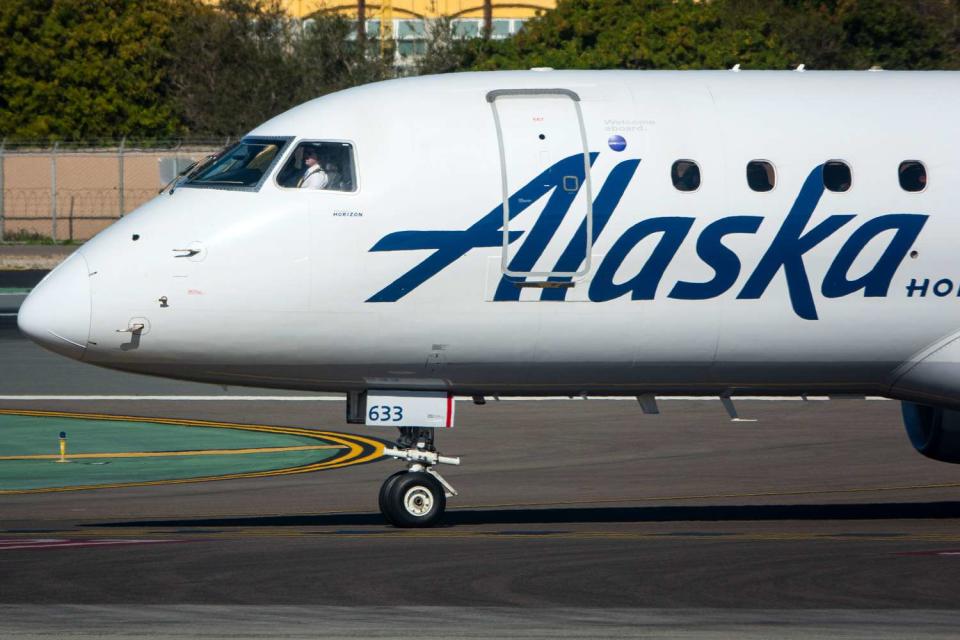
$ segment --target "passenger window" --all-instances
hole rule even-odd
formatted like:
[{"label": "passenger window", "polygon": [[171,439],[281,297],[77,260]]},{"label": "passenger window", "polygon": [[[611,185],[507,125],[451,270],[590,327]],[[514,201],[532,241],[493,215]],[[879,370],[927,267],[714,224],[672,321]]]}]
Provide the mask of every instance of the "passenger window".
[{"label": "passenger window", "polygon": [[909,192],[919,192],[925,190],[927,179],[925,167],[921,162],[914,160],[910,160],[900,163],[898,173],[901,188]]},{"label": "passenger window", "polygon": [[700,170],[698,165],[693,160],[679,160],[673,163],[671,174],[672,182],[676,189],[686,192],[694,191],[699,188],[701,181]]},{"label": "passenger window", "polygon": [[746,174],[748,185],[753,191],[762,192],[766,192],[772,190],[775,184],[775,173],[773,165],[769,162],[761,160],[755,160],[749,162],[746,167]]},{"label": "passenger window", "polygon": [[835,192],[844,192],[850,189],[852,182],[850,167],[844,162],[835,160],[825,162],[823,169],[823,182],[826,189]]},{"label": "passenger window", "polygon": [[313,141],[299,144],[277,176],[277,182],[281,187],[333,191],[356,191],[356,175],[352,147],[349,143]]}]

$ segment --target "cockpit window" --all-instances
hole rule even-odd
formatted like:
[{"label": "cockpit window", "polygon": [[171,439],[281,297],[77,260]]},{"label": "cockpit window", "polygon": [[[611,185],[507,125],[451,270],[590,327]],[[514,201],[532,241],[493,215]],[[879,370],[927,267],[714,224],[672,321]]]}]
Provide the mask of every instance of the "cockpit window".
[{"label": "cockpit window", "polygon": [[281,187],[333,191],[344,191],[348,192],[356,190],[356,174],[352,146],[347,142],[311,141],[299,144],[277,176],[277,182]]},{"label": "cockpit window", "polygon": [[200,167],[181,186],[253,190],[258,189],[290,139],[258,138],[246,138],[231,147],[225,149],[204,166]]}]

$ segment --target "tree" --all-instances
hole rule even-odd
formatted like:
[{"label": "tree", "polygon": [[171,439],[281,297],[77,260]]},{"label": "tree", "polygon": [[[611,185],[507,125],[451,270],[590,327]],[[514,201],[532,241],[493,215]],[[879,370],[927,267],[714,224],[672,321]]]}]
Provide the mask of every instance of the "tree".
[{"label": "tree", "polygon": [[939,0],[901,0],[897,2],[888,2],[881,0],[845,0],[839,4],[837,12],[842,22],[851,67],[862,68],[878,65],[886,69],[933,69],[956,68],[960,62],[957,49],[957,28],[958,10],[956,4]]},{"label": "tree", "polygon": [[960,64],[960,8],[956,0],[718,0],[708,2],[688,0],[559,0],[557,7],[528,22],[513,40],[478,44],[466,50],[463,63],[478,69],[527,68],[537,66],[566,68],[685,69],[723,69],[739,63],[742,68],[785,69],[803,63],[810,69],[865,69],[877,64],[890,69],[957,68]]},{"label": "tree", "polygon": [[415,70],[417,74],[435,74],[463,70],[465,63],[471,43],[458,34],[452,19],[447,17],[443,17],[429,22],[426,29],[426,52],[416,62]]},{"label": "tree", "polygon": [[473,63],[479,69],[535,67],[580,68],[673,69],[727,68],[738,63],[743,67],[785,68],[790,62],[789,52],[768,15],[759,4],[747,14],[739,15],[735,24],[727,20],[723,2],[700,3],[689,0],[560,0],[555,10],[547,12],[528,22],[514,39],[498,43],[478,52]]},{"label": "tree", "polygon": [[170,4],[165,0],[101,0],[97,2],[82,0],[4,0],[0,5],[0,133],[13,138],[75,140],[129,135],[146,136],[171,136],[181,129],[165,81],[165,69],[169,61],[168,46],[172,32]]},{"label": "tree", "polygon": [[[769,3],[778,30],[785,35],[785,41],[798,60],[813,69],[867,69],[876,65],[889,69],[950,69],[958,67],[958,19],[960,15],[960,4],[953,0],[904,0],[897,2],[878,0],[782,0],[776,3]],[[726,0],[725,5],[734,6],[752,0]]]},{"label": "tree", "polygon": [[173,92],[178,110],[188,131],[195,135],[235,136],[243,133],[266,119],[309,99],[343,88],[383,78],[388,72],[376,56],[367,55],[366,48],[351,37],[355,25],[341,16],[321,13],[305,23],[292,19],[277,0],[223,0],[219,5],[193,4],[179,22],[173,43],[174,57],[171,69]]}]

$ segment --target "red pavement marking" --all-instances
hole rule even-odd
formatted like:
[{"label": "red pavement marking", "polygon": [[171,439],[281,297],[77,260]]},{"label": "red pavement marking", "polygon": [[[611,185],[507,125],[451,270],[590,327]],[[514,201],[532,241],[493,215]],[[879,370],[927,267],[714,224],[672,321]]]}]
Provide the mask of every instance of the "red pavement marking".
[{"label": "red pavement marking", "polygon": [[179,541],[175,540],[139,539],[98,539],[92,540],[72,539],[44,538],[42,539],[0,539],[0,550],[58,548],[106,546],[121,545],[168,543]]}]

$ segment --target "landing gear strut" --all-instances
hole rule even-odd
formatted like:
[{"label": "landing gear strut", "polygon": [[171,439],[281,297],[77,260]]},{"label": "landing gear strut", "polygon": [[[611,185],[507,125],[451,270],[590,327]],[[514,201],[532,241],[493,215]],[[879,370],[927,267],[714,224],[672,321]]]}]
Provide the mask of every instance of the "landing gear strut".
[{"label": "landing gear strut", "polygon": [[379,505],[381,512],[390,523],[398,527],[427,527],[436,524],[441,518],[445,510],[447,497],[457,496],[457,492],[440,474],[434,467],[439,464],[460,465],[460,457],[440,456],[434,445],[435,429],[412,427],[401,427],[396,448],[384,448],[384,454],[408,462],[408,468],[391,475],[380,488]]}]

